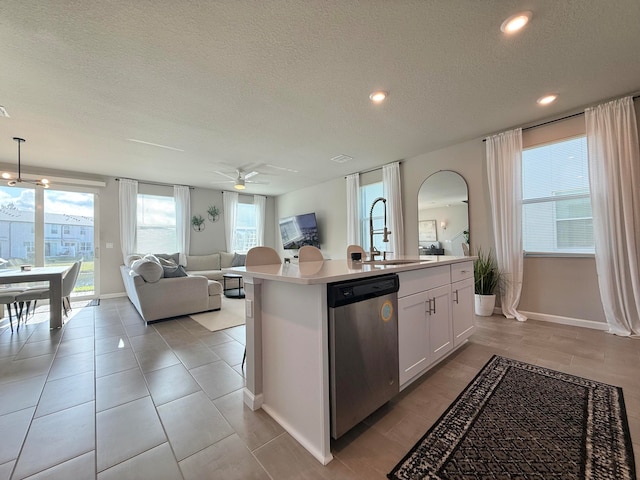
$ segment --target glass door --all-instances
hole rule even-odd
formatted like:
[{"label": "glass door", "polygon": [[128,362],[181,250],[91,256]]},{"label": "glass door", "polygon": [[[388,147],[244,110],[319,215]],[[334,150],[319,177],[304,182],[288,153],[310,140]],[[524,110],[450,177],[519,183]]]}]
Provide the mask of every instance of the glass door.
[{"label": "glass door", "polygon": [[43,193],[44,216],[43,220],[44,224],[42,242],[45,266],[70,266],[77,261],[82,261],[82,265],[73,291],[72,296],[92,297],[96,296],[96,264],[94,239],[96,235],[95,226],[95,193],[46,189]]}]

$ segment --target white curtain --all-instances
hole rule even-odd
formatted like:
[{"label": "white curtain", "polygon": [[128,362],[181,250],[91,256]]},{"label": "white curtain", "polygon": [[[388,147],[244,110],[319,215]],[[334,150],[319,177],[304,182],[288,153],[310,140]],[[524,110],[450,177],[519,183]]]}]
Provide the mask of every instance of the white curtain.
[{"label": "white curtain", "polygon": [[493,223],[493,230],[496,246],[496,260],[504,279],[501,290],[501,303],[503,315],[508,318],[514,318],[522,322],[528,318],[516,310],[519,303],[522,288],[523,268],[522,223],[522,129],[516,129],[486,138],[486,148],[488,179]]},{"label": "white curtain", "polygon": [[585,110],[588,151],[590,185],[597,272],[600,292],[606,319],[609,326],[609,333],[625,336],[640,336],[640,158],[636,118],[632,98],[628,97]]},{"label": "white curtain", "polygon": [[265,234],[266,212],[266,196],[254,195],[254,204],[256,211],[256,216],[257,238],[256,237],[257,245],[255,246],[264,246],[265,242]]},{"label": "white curtain", "polygon": [[239,196],[237,192],[229,192],[225,191],[223,194],[223,207],[225,231],[225,235],[227,250],[229,252],[234,252],[235,237],[235,233],[238,198]]},{"label": "white curtain", "polygon": [[188,186],[174,185],[174,196],[176,211],[176,240],[180,263],[182,265],[186,265],[186,257],[189,253],[190,237],[190,189]]},{"label": "white curtain", "polygon": [[120,242],[124,261],[128,255],[135,253],[136,247],[137,213],[137,203],[138,181],[127,179],[119,179],[119,202],[120,224]]},{"label": "white curtain", "polygon": [[389,218],[388,224],[391,234],[389,238],[390,242],[390,250],[396,258],[404,254],[404,248],[402,206],[401,182],[400,175],[399,162],[395,162],[383,166],[383,194],[387,201],[387,210]]},{"label": "white curtain", "polygon": [[359,207],[360,203],[359,194],[360,190],[359,173],[357,173],[346,176],[346,198],[347,220],[347,245],[361,245],[360,224],[360,216]]}]

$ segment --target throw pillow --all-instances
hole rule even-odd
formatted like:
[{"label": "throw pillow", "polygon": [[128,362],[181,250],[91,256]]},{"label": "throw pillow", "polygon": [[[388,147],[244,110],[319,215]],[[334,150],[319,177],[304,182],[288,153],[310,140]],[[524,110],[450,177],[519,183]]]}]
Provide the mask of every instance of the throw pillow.
[{"label": "throw pillow", "polygon": [[131,268],[133,262],[142,258],[142,256],[138,254],[132,254],[127,256],[126,256],[124,264],[128,267]]},{"label": "throw pillow", "polygon": [[178,266],[174,261],[170,259],[166,259],[161,257],[158,257],[159,263],[164,267],[174,267]]},{"label": "throw pillow", "polygon": [[171,260],[176,264],[180,263],[179,257],[179,253],[176,253],[172,254],[155,254],[155,255],[158,259],[162,259]]},{"label": "throw pillow", "polygon": [[161,265],[159,260],[155,255],[151,254],[147,254],[142,258],[150,261],[152,261],[158,264],[159,265]]},{"label": "throw pillow", "polygon": [[183,266],[177,265],[171,266],[163,266],[164,274],[164,278],[173,278],[184,277],[188,276]]},{"label": "throw pillow", "polygon": [[231,266],[234,267],[244,266],[245,264],[246,258],[246,254],[239,254],[235,253],[232,262]]},{"label": "throw pillow", "polygon": [[164,272],[162,267],[160,264],[148,259],[145,258],[134,261],[132,264],[131,269],[145,280],[145,282],[152,283],[159,281],[162,277]]}]

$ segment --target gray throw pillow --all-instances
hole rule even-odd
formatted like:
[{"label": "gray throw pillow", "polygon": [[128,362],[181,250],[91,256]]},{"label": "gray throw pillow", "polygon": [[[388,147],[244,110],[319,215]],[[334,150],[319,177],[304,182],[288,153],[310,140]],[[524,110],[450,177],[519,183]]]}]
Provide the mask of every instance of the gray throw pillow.
[{"label": "gray throw pillow", "polygon": [[235,253],[232,262],[231,266],[234,267],[244,266],[245,264],[246,258],[246,254],[239,254]]},{"label": "gray throw pillow", "polygon": [[156,257],[168,260],[172,260],[175,264],[179,264],[180,262],[179,257],[179,253],[169,254],[161,253],[163,254],[155,254]]},{"label": "gray throw pillow", "polygon": [[183,266],[179,265],[173,266],[163,266],[164,274],[164,278],[171,278],[184,277],[188,276]]}]

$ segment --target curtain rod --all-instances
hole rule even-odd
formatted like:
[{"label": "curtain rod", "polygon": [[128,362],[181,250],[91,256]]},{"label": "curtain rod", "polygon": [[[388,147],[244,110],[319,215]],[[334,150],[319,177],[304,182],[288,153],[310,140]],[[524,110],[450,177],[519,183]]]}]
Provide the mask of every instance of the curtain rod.
[{"label": "curtain rod", "polygon": [[[133,180],[139,183],[150,185],[172,187],[176,184],[172,184],[157,182],[143,181],[129,178],[125,177],[121,177],[121,178],[115,178],[116,181],[120,181],[121,179]],[[180,186],[186,186],[190,189],[195,189],[195,187],[187,185],[183,185],[177,184]]]},{"label": "curtain rod", "polygon": [[[353,172],[352,174],[346,175],[345,174],[344,178],[347,178],[347,176],[352,175],[356,173],[360,174],[364,174],[372,172],[378,170],[382,170],[383,166],[379,166],[381,167],[376,167],[366,170],[358,172]],[[402,161],[398,161],[397,160],[398,164],[402,164]],[[395,162],[390,162],[393,163]]]},{"label": "curtain rod", "polygon": [[[524,131],[543,126],[564,120],[585,114],[584,110],[583,112],[578,112],[573,114],[567,115],[562,117],[537,124],[522,128],[522,131]],[[636,99],[640,98],[640,94],[635,96],[632,96],[632,100],[636,101]],[[486,143],[486,137],[481,141]]]}]

